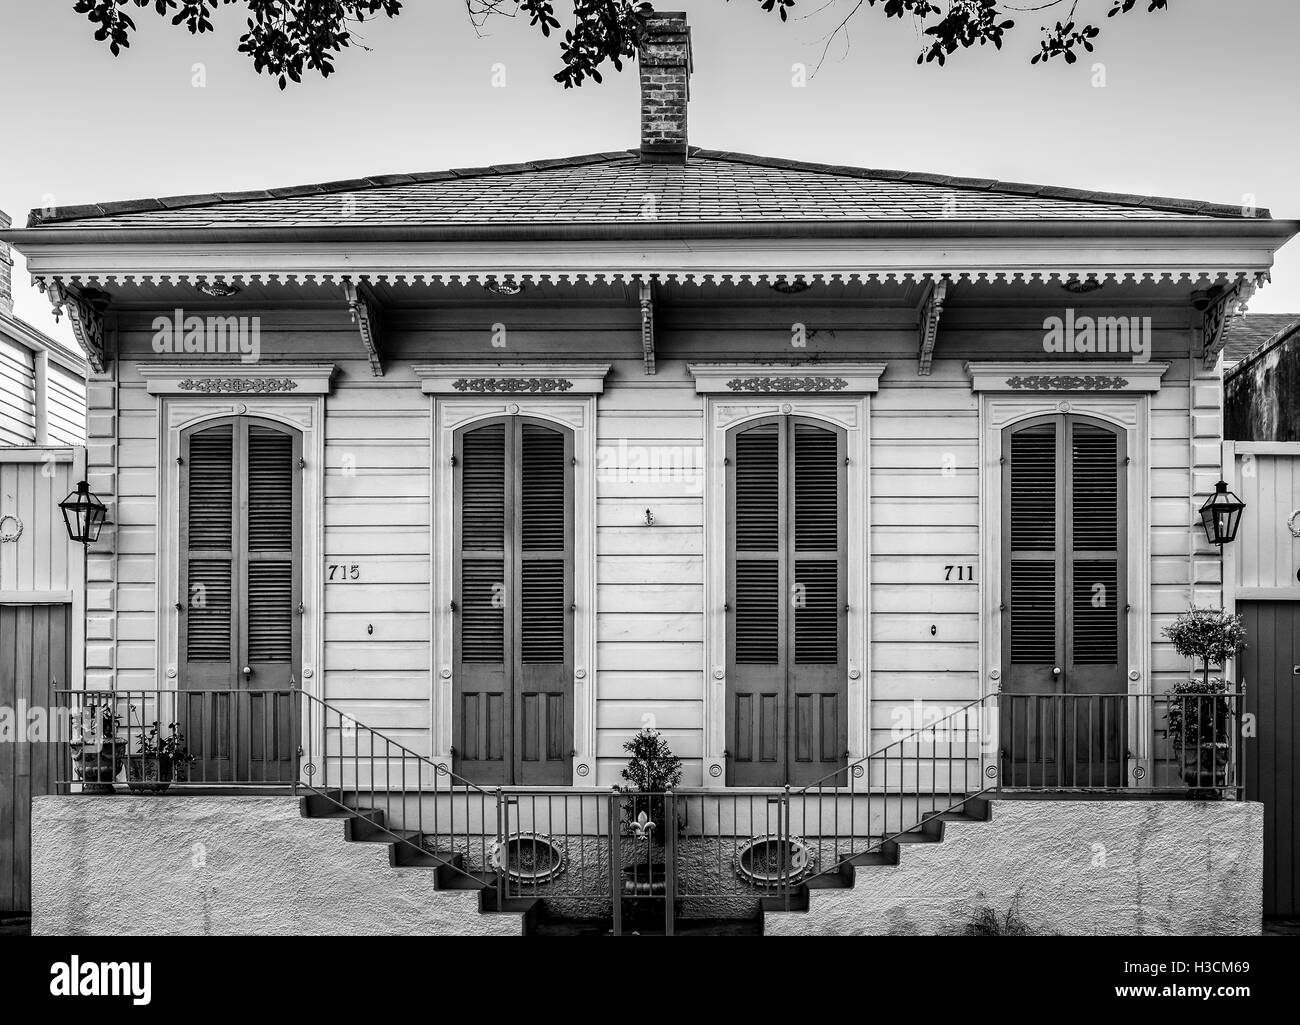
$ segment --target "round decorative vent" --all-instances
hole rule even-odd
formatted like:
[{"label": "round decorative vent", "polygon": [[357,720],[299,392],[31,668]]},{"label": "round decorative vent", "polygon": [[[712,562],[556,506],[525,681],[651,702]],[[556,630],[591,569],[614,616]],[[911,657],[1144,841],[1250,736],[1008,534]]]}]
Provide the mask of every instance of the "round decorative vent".
[{"label": "round decorative vent", "polygon": [[754,886],[767,887],[779,886],[784,879],[791,883],[799,882],[814,871],[817,858],[816,852],[803,838],[795,836],[781,837],[774,834],[765,834],[752,837],[743,843],[738,850],[734,864],[736,873],[741,879]]},{"label": "round decorative vent", "polygon": [[550,882],[565,870],[567,863],[563,849],[548,835],[530,831],[513,833],[504,841],[495,841],[491,846],[488,857],[488,864],[498,872],[502,872],[503,850],[508,856],[508,862],[505,872],[509,878],[519,881],[537,884]]}]

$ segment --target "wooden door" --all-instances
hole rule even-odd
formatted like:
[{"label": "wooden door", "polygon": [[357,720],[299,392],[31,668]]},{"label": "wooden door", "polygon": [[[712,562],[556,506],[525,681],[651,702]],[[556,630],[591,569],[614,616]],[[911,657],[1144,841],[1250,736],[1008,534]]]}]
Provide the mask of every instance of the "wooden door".
[{"label": "wooden door", "polygon": [[296,702],[290,692],[299,678],[301,662],[301,434],[274,422],[239,415],[183,433],[181,449],[181,572],[179,717],[191,752],[201,757],[191,771],[193,779],[211,782],[290,782],[296,777]]},{"label": "wooden door", "polygon": [[530,418],[512,417],[475,426],[456,434],[454,476],[456,492],[454,611],[456,618],[453,740],[456,772],[478,784],[569,785],[573,748],[573,440],[571,432]]},{"label": "wooden door", "polygon": [[1001,736],[1004,785],[1056,788],[1117,787],[1124,785],[1127,760],[1126,706],[1127,614],[1125,540],[1126,439],[1121,429],[1088,418],[1063,414],[1038,418],[1006,429],[1003,437],[1002,608],[1002,665]]},{"label": "wooden door", "polygon": [[1300,914],[1300,820],[1296,810],[1300,795],[1300,702],[1295,695],[1300,686],[1300,601],[1251,601],[1238,604],[1247,629],[1247,648],[1237,657],[1236,683],[1245,690],[1245,711],[1253,717],[1255,736],[1241,738],[1245,798],[1264,804],[1264,915],[1292,919]]},{"label": "wooden door", "polygon": [[[846,504],[845,434],[813,420],[783,416],[744,426],[728,435],[727,740],[729,786],[805,785],[833,775],[847,764],[846,593]],[[844,779],[830,779],[826,785],[844,785]]]},{"label": "wooden door", "polygon": [[31,798],[55,793],[60,772],[71,772],[66,746],[58,728],[53,690],[70,687],[70,610],[67,604],[15,605],[0,605],[0,709],[7,710],[0,722],[0,914],[26,915],[30,913],[31,849]]}]

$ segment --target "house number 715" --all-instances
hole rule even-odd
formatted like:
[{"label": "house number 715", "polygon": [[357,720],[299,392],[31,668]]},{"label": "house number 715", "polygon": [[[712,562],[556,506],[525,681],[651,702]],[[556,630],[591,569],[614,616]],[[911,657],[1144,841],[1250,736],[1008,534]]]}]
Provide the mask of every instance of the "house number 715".
[{"label": "house number 715", "polygon": [[945,568],[945,581],[973,581],[973,565],[947,565]]},{"label": "house number 715", "polygon": [[342,564],[329,564],[327,567],[327,581],[339,581],[358,580],[360,575],[359,565],[355,564],[346,565]]}]

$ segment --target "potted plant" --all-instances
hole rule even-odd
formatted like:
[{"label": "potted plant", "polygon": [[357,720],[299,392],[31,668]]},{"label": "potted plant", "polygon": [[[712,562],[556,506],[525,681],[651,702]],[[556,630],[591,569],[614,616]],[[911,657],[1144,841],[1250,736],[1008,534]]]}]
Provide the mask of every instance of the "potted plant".
[{"label": "potted plant", "polygon": [[184,782],[188,777],[188,766],[196,760],[185,745],[185,736],[174,721],[168,725],[169,734],[160,736],[160,722],[154,719],[149,729],[142,736],[138,752],[129,756],[127,763],[128,769],[128,787],[133,791],[152,793],[164,793],[173,781]]},{"label": "potted plant", "polygon": [[1210,676],[1210,665],[1226,666],[1245,646],[1245,628],[1240,616],[1231,615],[1220,609],[1192,607],[1162,631],[1180,655],[1201,663],[1201,677],[1173,685],[1167,707],[1167,736],[1182,765],[1182,776],[1187,785],[1202,796],[1214,796],[1216,792],[1228,786],[1234,718],[1227,679]]},{"label": "potted plant", "polygon": [[112,694],[88,694],[73,724],[73,732],[70,746],[74,765],[83,784],[83,792],[89,794],[110,794],[114,792],[113,784],[122,769],[127,751],[127,744],[117,736],[121,716],[115,711]]},{"label": "potted plant", "polygon": [[[668,809],[664,794],[678,786],[682,776],[682,763],[656,729],[647,726],[623,745],[629,759],[621,774],[624,783],[616,786],[615,790],[630,795],[622,805],[624,833],[632,838],[635,844],[633,855],[623,869],[623,892],[628,897],[662,897],[666,896],[665,834],[670,827],[675,833],[681,826],[680,808],[671,824],[667,823]],[[662,914],[662,905],[657,902],[643,910]],[[632,901],[633,914],[637,911],[639,902]]]}]

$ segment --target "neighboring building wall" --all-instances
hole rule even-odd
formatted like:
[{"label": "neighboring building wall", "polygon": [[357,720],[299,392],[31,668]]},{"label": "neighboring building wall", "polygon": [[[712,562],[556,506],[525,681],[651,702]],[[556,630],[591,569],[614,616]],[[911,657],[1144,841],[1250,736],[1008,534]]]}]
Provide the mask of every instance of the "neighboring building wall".
[{"label": "neighboring building wall", "polygon": [[[81,445],[85,439],[85,370],[81,360],[24,322],[14,317],[12,289],[12,250],[8,243],[0,242],[0,445]],[[0,229],[10,227],[10,218],[0,211]]]},{"label": "neighboring building wall", "polygon": [[1005,801],[993,801],[990,821],[947,822],[942,843],[903,845],[898,865],[856,868],[853,888],[812,890],[808,912],[768,912],[763,923],[765,935],[959,935],[980,909],[992,909],[1001,920],[1012,909],[1033,935],[1224,936],[1259,934],[1263,886],[1263,806],[1249,802]]},{"label": "neighboring building wall", "polygon": [[[535,307],[511,303],[508,349],[493,349],[491,325],[504,317],[499,305],[390,313],[385,324],[385,376],[373,378],[345,313],[262,310],[262,360],[339,364],[333,390],[324,400],[324,563],[364,563],[364,579],[325,587],[323,684],[318,693],[365,723],[428,755],[435,668],[431,663],[431,398],[422,394],[411,364],[471,359],[516,362],[538,359],[613,363],[597,405],[597,443],[605,459],[597,478],[598,687],[597,784],[616,783],[625,742],[650,715],[687,766],[686,784],[703,782],[705,665],[704,660],[703,401],[686,369],[687,362],[804,358],[888,361],[879,393],[870,398],[870,724],[875,742],[888,735],[896,709],[917,699],[948,706],[980,697],[980,528],[978,398],[963,367],[966,361],[1045,360],[1042,308],[951,308],[945,313],[931,378],[917,377],[915,312],[906,308],[863,311],[849,307],[666,306],[657,322],[658,373],[643,373],[638,315],[631,305]],[[110,505],[112,522],[89,555],[88,684],[143,688],[169,685],[157,675],[159,406],[137,368],[154,361],[150,313],[118,314],[119,358],[90,387],[90,484]],[[1151,679],[1133,682],[1134,690],[1165,689],[1189,670],[1159,633],[1191,601],[1218,601],[1218,562],[1194,527],[1197,505],[1219,475],[1219,378],[1191,356],[1194,335],[1187,310],[1169,307],[1141,311],[1155,316],[1156,360],[1171,364],[1150,404],[1150,493],[1128,498],[1149,505]],[[816,324],[805,349],[791,350],[789,324],[796,319]],[[975,565],[975,582],[943,582],[944,565]],[[667,471],[647,470],[643,450],[658,450]],[[653,510],[656,526],[644,526],[645,509]]]},{"label": "neighboring building wall", "polygon": [[1224,385],[1224,402],[1226,414],[1224,440],[1266,442],[1300,442],[1300,322],[1290,331],[1267,349],[1233,367],[1226,375]]}]

